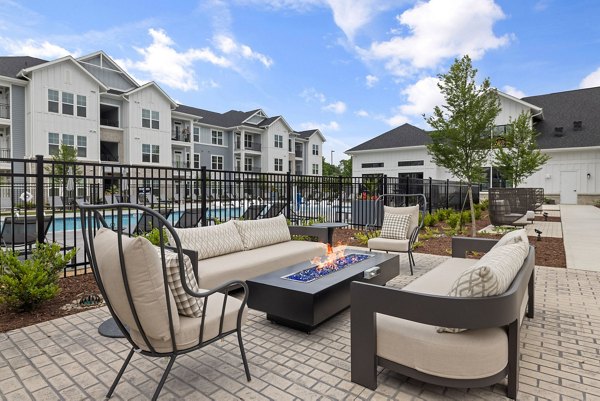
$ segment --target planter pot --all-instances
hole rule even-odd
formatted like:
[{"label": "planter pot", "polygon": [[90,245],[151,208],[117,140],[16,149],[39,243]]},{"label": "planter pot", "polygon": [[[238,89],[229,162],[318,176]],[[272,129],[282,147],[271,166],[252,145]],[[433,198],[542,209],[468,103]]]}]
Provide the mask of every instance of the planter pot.
[{"label": "planter pot", "polygon": [[[364,200],[354,199],[351,204],[351,223],[354,225],[372,225],[381,226],[383,214],[383,205],[380,201],[378,204],[375,200]],[[378,209],[376,205],[379,205]]]}]

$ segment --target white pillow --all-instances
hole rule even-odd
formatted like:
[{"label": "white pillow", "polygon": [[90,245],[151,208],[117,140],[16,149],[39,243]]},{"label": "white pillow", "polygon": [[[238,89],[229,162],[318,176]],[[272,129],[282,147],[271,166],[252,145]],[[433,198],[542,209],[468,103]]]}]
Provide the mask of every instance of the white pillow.
[{"label": "white pillow", "polygon": [[400,240],[407,240],[407,235],[408,229],[410,225],[411,219],[411,215],[402,214],[386,213],[382,225],[380,237],[384,238]]},{"label": "white pillow", "polygon": [[[501,246],[491,250],[487,253],[471,267],[464,271],[456,280],[447,295],[455,297],[485,297],[503,294],[510,286],[521,267],[528,254],[529,246],[522,241]],[[438,332],[448,332],[455,333],[465,331],[465,329],[457,328],[438,328]]]},{"label": "white pillow", "polygon": [[285,216],[280,214],[278,217],[256,220],[234,220],[235,225],[241,238],[244,248],[248,250],[283,242],[290,241],[291,237]]},{"label": "white pillow", "polygon": [[[232,220],[231,221],[213,226],[190,228],[175,229],[181,241],[182,248],[198,251],[198,259],[200,260],[244,250],[243,242]],[[172,237],[169,232],[169,243],[173,246],[175,245]]]},{"label": "white pillow", "polygon": [[492,248],[492,250],[499,247],[506,245],[515,243],[522,242],[528,245],[529,243],[528,237],[525,229],[521,229],[517,230],[511,231],[502,236],[498,241]]}]

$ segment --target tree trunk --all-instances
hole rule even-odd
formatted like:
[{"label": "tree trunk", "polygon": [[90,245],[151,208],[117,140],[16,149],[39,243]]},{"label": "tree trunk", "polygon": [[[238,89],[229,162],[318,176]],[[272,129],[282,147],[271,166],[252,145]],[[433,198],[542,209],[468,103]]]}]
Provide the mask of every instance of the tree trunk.
[{"label": "tree trunk", "polygon": [[468,187],[468,196],[470,205],[471,219],[471,225],[472,237],[476,237],[477,231],[476,225],[475,222],[475,213],[473,200],[472,187],[472,186],[469,182]]}]

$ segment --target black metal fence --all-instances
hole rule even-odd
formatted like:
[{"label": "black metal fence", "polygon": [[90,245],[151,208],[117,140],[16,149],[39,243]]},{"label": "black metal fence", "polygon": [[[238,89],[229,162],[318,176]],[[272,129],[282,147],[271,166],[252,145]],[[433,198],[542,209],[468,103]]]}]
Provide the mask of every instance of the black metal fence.
[{"label": "black metal fence", "polygon": [[[355,228],[373,223],[374,211],[371,206],[378,195],[385,193],[424,193],[427,199],[430,212],[439,208],[460,208],[466,196],[466,185],[457,182],[426,179],[387,177],[328,177],[248,172],[221,171],[202,169],[144,166],[83,162],[69,163],[47,160],[39,156],[33,160],[0,158],[0,213],[2,217],[2,229],[0,233],[0,246],[18,249],[26,256],[32,252],[30,246],[20,243],[20,238],[59,243],[66,251],[74,247],[78,248],[77,255],[65,271],[65,275],[85,272],[89,268],[83,248],[77,202],[102,203],[137,203],[168,212],[169,220],[176,224],[186,210],[199,217],[198,225],[204,226],[235,218],[252,218],[246,213],[251,206],[258,207],[262,215],[282,213],[294,223],[307,224],[312,221],[343,222]],[[124,217],[124,224],[133,232],[141,217],[135,209]],[[7,218],[14,223],[20,221],[33,223],[23,225],[21,233],[13,224],[6,224]],[[113,216],[110,210],[104,212],[106,221],[112,222]],[[479,201],[478,186],[473,186],[475,201]]]}]

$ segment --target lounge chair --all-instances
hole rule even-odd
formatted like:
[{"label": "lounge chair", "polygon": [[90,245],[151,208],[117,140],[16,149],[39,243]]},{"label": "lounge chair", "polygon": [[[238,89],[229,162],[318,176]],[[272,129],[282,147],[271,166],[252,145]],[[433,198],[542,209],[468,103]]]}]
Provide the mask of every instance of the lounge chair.
[{"label": "lounge chair", "polygon": [[179,228],[188,228],[197,227],[200,222],[202,218],[202,214],[200,209],[187,209],[181,214],[178,220],[174,225],[174,227]]},{"label": "lounge chair", "polygon": [[[198,262],[196,253],[183,250],[177,233],[164,217],[149,208],[137,205],[126,204],[122,205],[85,205],[81,207],[82,232],[86,251],[99,289],[116,324],[130,345],[130,350],[106,395],[107,400],[112,395],[135,352],[146,357],[170,359],[152,397],[156,401],[177,357],[205,347],[231,334],[236,334],[247,381],[251,379],[242,339],[241,329],[247,318],[248,287],[244,281],[232,281],[211,290],[198,288],[194,270]],[[175,247],[169,250],[162,244],[159,252],[144,238],[128,238],[119,226],[116,233],[108,228],[100,212],[113,207],[120,221],[128,209],[135,209],[157,222],[159,229],[168,231],[174,240]],[[240,299],[228,295],[233,288],[243,289]],[[95,231],[96,221],[100,221],[100,230]],[[168,281],[177,275],[177,284]],[[184,262],[184,254],[189,257],[191,263]],[[181,364],[192,360],[181,358]],[[180,271],[186,274],[180,277]],[[200,358],[204,354],[195,354]],[[140,359],[136,355],[135,362]],[[209,347],[207,353],[212,353]]]},{"label": "lounge chair", "polygon": [[277,216],[282,213],[285,208],[288,204],[288,202],[282,201],[276,201],[278,202],[274,202],[264,214],[259,217],[262,218],[272,218]]},{"label": "lounge chair", "polygon": [[[18,217],[7,216],[4,220],[0,234],[0,242],[3,247],[27,247],[31,248],[35,244],[38,239],[38,232],[37,228],[38,220],[36,216]],[[43,236],[45,238],[49,229],[49,227],[53,220],[53,216],[43,216],[44,221]]]},{"label": "lounge chair", "polygon": [[54,209],[65,209],[65,206],[63,202],[62,197],[58,196],[51,196],[50,199],[50,206]]},{"label": "lounge chair", "polygon": [[267,206],[263,204],[252,204],[254,205],[249,205],[248,207],[240,217],[240,219],[247,220],[256,220],[265,208]]},{"label": "lounge chair", "polygon": [[[133,231],[133,234],[142,234],[150,232],[154,228],[159,226],[160,221],[156,216],[156,214],[159,214],[166,219],[167,219],[172,212],[172,209],[164,209],[160,210],[154,210],[155,213],[147,213],[145,210],[140,217]],[[127,204],[128,208],[133,204]]]}]

